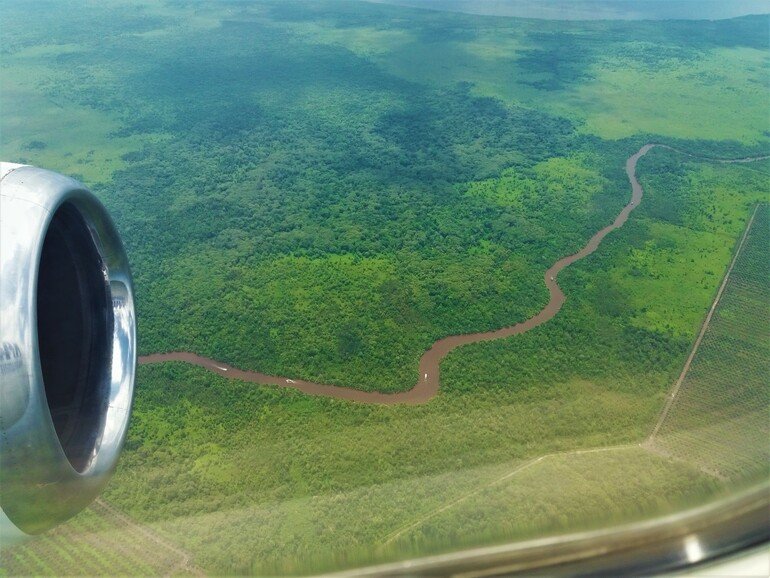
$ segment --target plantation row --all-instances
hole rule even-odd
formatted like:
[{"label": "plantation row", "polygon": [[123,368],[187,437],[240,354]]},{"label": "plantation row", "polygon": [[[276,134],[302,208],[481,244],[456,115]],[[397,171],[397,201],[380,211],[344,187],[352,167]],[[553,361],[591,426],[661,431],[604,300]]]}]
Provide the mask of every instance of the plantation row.
[{"label": "plantation row", "polygon": [[103,505],[96,503],[69,522],[28,542],[3,550],[2,569],[10,576],[30,575],[41,576],[94,576],[115,575],[138,576],[165,575],[176,569],[182,569],[183,558],[178,553],[158,544],[135,526],[122,523]]},{"label": "plantation row", "polygon": [[667,454],[737,483],[766,479],[770,458],[768,409],[770,405],[770,255],[770,205],[760,204],[714,315],[668,415],[651,444]]}]

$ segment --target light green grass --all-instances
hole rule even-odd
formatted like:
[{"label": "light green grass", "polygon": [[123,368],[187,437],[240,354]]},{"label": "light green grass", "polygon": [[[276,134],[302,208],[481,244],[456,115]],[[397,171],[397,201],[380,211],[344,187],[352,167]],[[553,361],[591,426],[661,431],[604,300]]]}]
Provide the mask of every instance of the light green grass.
[{"label": "light green grass", "polygon": [[697,163],[698,169],[689,171],[688,178],[693,197],[698,199],[697,204],[692,204],[686,215],[684,224],[693,229],[719,233],[732,238],[737,237],[742,231],[746,223],[746,216],[756,203],[770,203],[770,170],[766,166],[766,160],[745,164]]},{"label": "light green grass", "polygon": [[[709,307],[749,215],[757,203],[770,201],[770,179],[762,169],[761,163],[739,164],[711,163],[692,159],[665,149],[653,149],[649,158],[642,159],[639,171],[646,195],[637,217],[647,226],[647,239],[631,248],[625,258],[617,262],[608,275],[598,275],[590,284],[598,290],[601,284],[610,283],[619,290],[636,312],[630,321],[636,326],[659,332],[667,332],[679,336],[693,336],[698,329]],[[669,173],[650,173],[661,159],[674,163],[684,161],[686,167],[678,180]],[[676,213],[666,212],[672,204],[676,206]]]},{"label": "light green grass", "polygon": [[[678,337],[690,338],[697,330],[722,272],[715,264],[724,263],[729,259],[734,239],[660,222],[650,222],[648,230],[651,238],[641,247],[631,249],[626,262],[620,264],[611,271],[609,279],[626,297],[627,301],[636,312],[629,321],[636,326],[658,332],[668,332]],[[598,277],[593,285],[608,282],[607,277]]]},{"label": "light green grass", "polygon": [[714,479],[699,472],[694,468],[655,456],[637,447],[589,453],[549,456],[508,478],[482,488],[462,501],[452,504],[400,535],[389,547],[393,550],[419,551],[429,544],[432,550],[440,544],[443,550],[498,543],[504,540],[525,539],[634,521],[663,514],[684,506],[692,497],[710,493],[719,486]]},{"label": "light green grass", "polygon": [[[381,484],[374,484],[339,493],[326,493],[250,506],[228,508],[212,513],[163,521],[152,525],[165,534],[173,536],[190,551],[200,553],[196,558],[203,566],[228,573],[247,571],[263,575],[329,570],[368,562],[382,557],[378,547],[395,530],[412,523],[416,516],[428,515],[432,510],[472,492],[478,485],[497,478],[516,466],[516,462],[466,470],[461,469],[436,475],[415,477]],[[207,543],[212,532],[229,545],[227,551],[208,548]]]},{"label": "light green grass", "polygon": [[[468,38],[434,38],[424,42],[419,33],[431,34],[426,29],[404,30],[399,28],[374,30],[364,27],[337,27],[303,24],[294,26],[317,41],[341,45],[376,62],[389,71],[412,82],[442,86],[465,82],[474,83],[476,93],[501,99],[509,104],[530,107],[565,116],[580,123],[582,131],[610,140],[644,134],[686,139],[731,139],[748,143],[764,142],[770,117],[768,110],[770,67],[767,51],[745,46],[703,48],[695,46],[685,48],[663,35],[657,42],[642,39],[636,31],[623,31],[622,27],[608,25],[606,49],[593,55],[586,49],[594,43],[601,23],[563,23],[562,30],[575,45],[571,56],[568,49],[561,57],[577,56],[574,73],[558,69],[560,88],[550,90],[531,84],[552,79],[553,71],[545,64],[540,71],[520,68],[520,62],[540,46],[530,37],[540,32],[532,22],[519,21],[506,25],[491,19],[466,17],[454,32]],[[543,23],[542,34],[557,34],[560,30]],[[372,44],[366,48],[361,47],[361,39],[371,36]],[[659,36],[661,31],[650,29],[650,36]]]},{"label": "light green grass", "polygon": [[[30,43],[20,34],[6,33],[4,39],[11,50],[0,62],[0,155],[5,161],[31,164],[79,178],[88,186],[109,182],[115,172],[128,166],[122,155],[140,150],[148,144],[165,142],[172,137],[169,133],[159,132],[121,136],[117,133],[124,125],[123,110],[106,111],[113,102],[84,102],[83,95],[96,86],[108,86],[125,72],[119,62],[102,59],[102,52],[107,45],[92,33],[80,44],[69,39],[57,29],[53,35],[59,42]],[[150,0],[142,0],[128,7],[135,15],[167,20],[156,29],[138,33],[122,32],[126,36],[139,43],[146,38],[178,34],[182,31],[189,33],[218,26],[221,20],[210,15],[186,10],[182,6],[170,9]],[[126,10],[126,3],[119,0],[109,0],[99,4],[103,11],[93,13],[94,18],[108,14],[111,7]],[[55,11],[75,13],[87,9],[73,2],[68,7],[62,3]],[[84,67],[83,60],[66,60],[68,56],[86,56]],[[109,100],[119,102],[123,94],[111,94]],[[29,32],[34,36],[40,33],[38,28]],[[71,62],[80,62],[81,66],[74,67]],[[71,34],[77,39],[79,30]]]},{"label": "light green grass", "polygon": [[[477,67],[468,62],[465,70],[452,66],[451,78],[443,75],[444,82],[449,78],[474,82],[478,93],[503,99],[507,102],[542,109],[574,119],[581,124],[580,130],[607,139],[618,139],[639,134],[650,134],[683,139],[731,139],[748,143],[763,142],[770,118],[768,103],[770,68],[767,52],[750,48],[726,48],[712,49],[693,61],[670,61],[652,69],[634,56],[632,44],[628,50],[632,56],[624,58],[607,57],[589,66],[586,72],[588,78],[571,84],[559,91],[540,90],[521,84],[515,71],[515,52],[510,53],[493,67],[483,58]],[[460,64],[479,54],[474,47],[465,47],[466,53],[459,57],[452,51],[434,47],[434,53],[414,55],[415,61],[432,62],[438,69],[459,58]],[[439,72],[420,71],[420,76],[438,81]],[[487,52],[488,59],[495,52]]]},{"label": "light green grass", "polygon": [[228,573],[251,572],[263,575],[319,571],[437,551],[433,546],[395,550],[386,547],[389,537],[435,510],[514,470],[526,458],[537,457],[542,451],[563,451],[643,438],[646,428],[637,426],[637,415],[653,418],[659,406],[654,400],[634,393],[609,393],[605,384],[583,381],[553,385],[549,397],[522,394],[506,400],[498,395],[445,395],[422,407],[381,407],[339,402],[288,391],[214,378],[200,369],[169,364],[141,369],[141,388],[133,431],[141,436],[141,447],[129,451],[107,496],[195,555],[195,562],[211,571]]},{"label": "light green grass", "polygon": [[643,133],[690,139],[732,139],[745,142],[755,142],[762,139],[770,121],[768,103],[770,70],[767,52],[749,48],[722,48],[709,51],[701,57],[689,62],[666,62],[653,69],[631,59],[606,59],[591,68],[592,79],[569,90],[552,109],[557,110],[561,108],[585,119],[583,130],[607,138],[621,138]]},{"label": "light green grass", "polygon": [[553,157],[534,166],[529,174],[522,174],[513,169],[508,169],[499,177],[469,183],[465,192],[472,196],[479,196],[491,202],[506,206],[512,206],[520,210],[527,210],[522,201],[523,196],[530,198],[542,197],[544,203],[549,198],[567,199],[573,206],[574,211],[587,211],[592,198],[601,193],[607,182],[595,168],[589,167],[580,157]]},{"label": "light green grass", "polygon": [[[6,161],[35,165],[79,178],[89,185],[110,180],[114,172],[125,167],[124,154],[138,150],[147,142],[158,142],[168,137],[161,134],[135,135],[122,138],[114,134],[121,126],[119,119],[110,114],[72,101],[65,90],[59,90],[55,97],[40,88],[52,83],[60,75],[48,62],[57,55],[80,50],[76,45],[30,47],[14,57],[14,64],[2,64],[0,71],[3,77],[0,105],[0,148]],[[78,82],[74,78],[67,82]],[[64,82],[61,77],[56,82]]]},{"label": "light green grass", "polygon": [[291,23],[286,26],[295,33],[316,42],[321,41],[326,44],[338,45],[364,58],[380,56],[386,56],[398,47],[413,41],[414,37],[409,31],[401,29],[391,29],[380,26],[360,26],[339,28],[331,26],[329,22],[321,23],[312,21],[299,23]]}]

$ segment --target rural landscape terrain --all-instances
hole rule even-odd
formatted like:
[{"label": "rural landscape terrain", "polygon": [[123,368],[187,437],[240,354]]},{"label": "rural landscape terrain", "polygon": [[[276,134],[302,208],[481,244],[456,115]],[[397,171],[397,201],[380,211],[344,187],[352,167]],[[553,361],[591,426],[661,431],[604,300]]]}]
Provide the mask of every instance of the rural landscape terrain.
[{"label": "rural landscape terrain", "polygon": [[0,2],[4,16],[0,50],[0,157],[50,168],[80,178],[108,207],[124,240],[134,270],[141,356],[131,428],[117,472],[102,498],[71,522],[2,554],[0,575],[307,574],[643,520],[703,503],[768,480],[770,387],[770,15],[716,20],[542,20],[445,12],[367,2],[151,1]]}]

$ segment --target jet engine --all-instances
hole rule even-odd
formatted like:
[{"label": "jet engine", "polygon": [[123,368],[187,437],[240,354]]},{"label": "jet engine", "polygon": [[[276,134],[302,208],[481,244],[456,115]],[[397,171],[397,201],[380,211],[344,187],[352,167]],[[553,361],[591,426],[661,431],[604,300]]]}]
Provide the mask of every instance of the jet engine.
[{"label": "jet engine", "polygon": [[46,530],[78,513],[97,497],[114,470],[126,433],[132,404],[136,361],[136,330],[132,283],[128,261],[115,227],[101,203],[77,181],[53,172],[30,166],[0,163],[0,538],[4,545]]}]

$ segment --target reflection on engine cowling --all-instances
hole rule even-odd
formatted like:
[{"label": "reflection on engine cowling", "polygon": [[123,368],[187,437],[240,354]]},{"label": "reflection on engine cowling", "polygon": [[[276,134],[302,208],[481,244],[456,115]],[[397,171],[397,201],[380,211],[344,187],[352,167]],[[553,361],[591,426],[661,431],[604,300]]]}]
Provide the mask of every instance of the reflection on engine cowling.
[{"label": "reflection on engine cowling", "polygon": [[136,330],[132,285],[128,261],[117,233],[103,206],[78,182],[58,174],[33,167],[0,163],[0,404],[0,538],[4,545],[45,530],[75,515],[100,493],[113,471],[126,434],[133,394],[136,359]]},{"label": "reflection on engine cowling", "polygon": [[[2,425],[4,429],[13,426],[24,413],[29,401],[29,393],[27,389],[11,388],[0,387],[0,408],[2,408]],[[23,369],[23,358],[21,349],[18,344],[10,342],[1,342],[0,347],[0,380],[12,380]]]}]

